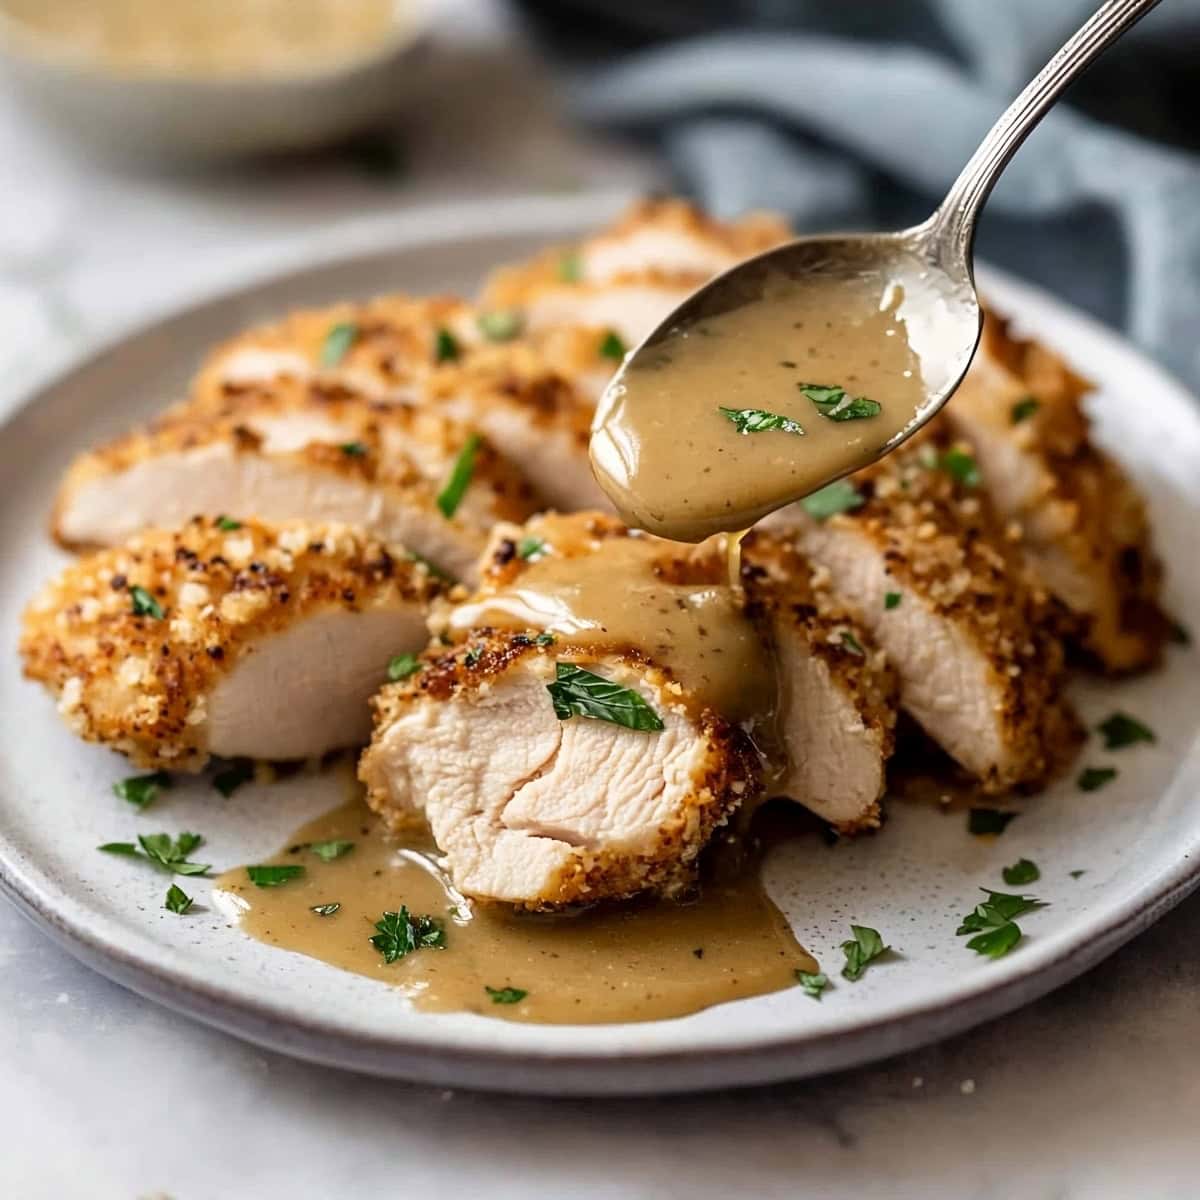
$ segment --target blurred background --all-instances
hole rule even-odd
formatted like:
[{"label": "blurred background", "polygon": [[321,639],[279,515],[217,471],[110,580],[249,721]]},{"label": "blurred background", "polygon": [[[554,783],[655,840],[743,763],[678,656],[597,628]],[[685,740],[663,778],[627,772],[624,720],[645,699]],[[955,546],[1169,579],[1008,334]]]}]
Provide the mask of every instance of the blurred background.
[{"label": "blurred background", "polygon": [[[416,207],[549,192],[679,190],[727,215],[754,205],[783,209],[803,228],[898,227],[924,217],[1007,101],[1097,4],[1097,0],[890,0],[886,4],[821,0],[237,0],[0,0],[0,377],[0,399],[15,399],[30,372],[122,324],[311,244],[339,223]],[[1117,326],[1195,384],[1200,382],[1194,323],[1200,318],[1200,174],[1197,170],[1200,0],[1169,0],[1105,57],[1023,149],[992,200],[981,235],[981,255],[1048,287]]]}]

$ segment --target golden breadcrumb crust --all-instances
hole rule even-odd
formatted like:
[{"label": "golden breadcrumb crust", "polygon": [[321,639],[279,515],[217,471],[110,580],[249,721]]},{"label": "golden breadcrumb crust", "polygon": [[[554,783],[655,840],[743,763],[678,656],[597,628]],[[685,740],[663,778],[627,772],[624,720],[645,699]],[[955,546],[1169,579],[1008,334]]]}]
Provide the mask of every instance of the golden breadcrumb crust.
[{"label": "golden breadcrumb crust", "polygon": [[[216,518],[196,518],[178,532],[148,530],[119,547],[93,553],[71,564],[31,602],[25,612],[20,647],[26,676],[44,683],[59,699],[59,711],[73,731],[87,740],[105,743],[145,767],[197,770],[205,763],[206,698],[217,681],[260,639],[325,610],[369,611],[432,601],[441,587],[424,566],[346,526],[295,522],[272,527],[249,521],[223,530]],[[146,611],[148,599],[162,615]]]}]

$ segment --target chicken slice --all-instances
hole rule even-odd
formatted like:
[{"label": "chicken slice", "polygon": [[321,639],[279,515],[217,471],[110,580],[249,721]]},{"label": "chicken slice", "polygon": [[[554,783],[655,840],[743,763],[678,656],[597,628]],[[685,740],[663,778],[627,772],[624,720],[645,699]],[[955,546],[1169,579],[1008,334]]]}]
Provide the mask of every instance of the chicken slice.
[{"label": "chicken slice", "polygon": [[766,783],[769,794],[784,795],[800,803],[845,834],[879,826],[886,765],[893,751],[898,689],[896,674],[869,634],[830,590],[827,571],[816,572],[788,540],[758,530],[744,538],[742,575],[750,613],[769,628],[775,655],[778,698],[772,726],[780,762]]},{"label": "chicken slice", "polygon": [[[382,540],[400,542],[452,575],[470,574],[490,527],[498,520],[524,517],[542,506],[526,479],[486,442],[477,442],[466,427],[435,411],[402,405],[381,407],[348,390],[284,379],[273,384],[230,388],[220,400],[197,401],[173,410],[145,431],[136,431],[76,460],[66,475],[57,500],[53,528],[58,541],[71,548],[117,544],[143,527],[177,528],[197,514],[251,516],[270,521],[297,519],[335,521],[358,525]],[[464,454],[468,484],[449,517],[437,503]]]},{"label": "chicken slice", "polygon": [[[402,683],[387,687],[376,700],[375,734],[359,768],[371,806],[395,827],[426,819],[457,887],[473,897],[533,908],[553,908],[645,893],[676,894],[692,881],[697,856],[714,831],[758,784],[758,761],[744,735],[710,710],[697,710],[669,674],[631,652],[588,653],[536,642],[527,634],[482,632],[451,651],[428,651],[421,671]],[[559,663],[572,663],[636,693],[663,721],[660,731],[639,731],[597,719],[557,717],[550,690]]]},{"label": "chicken slice", "polygon": [[40,681],[58,697],[59,712],[78,736],[110,746],[143,767],[198,771],[211,756],[298,760],[367,741],[371,725],[368,699],[384,681],[391,656],[420,649],[428,641],[424,612],[441,587],[425,566],[345,526],[296,522],[278,527],[196,518],[179,531],[148,530],[119,547],[96,552],[69,565],[26,609],[20,647],[27,676]]},{"label": "chicken slice", "polygon": [[1027,558],[1040,579],[1074,617],[1078,638],[1088,655],[1106,670],[1121,672],[1152,665],[1160,654],[1168,628],[1158,603],[1162,570],[1153,545],[1144,503],[1120,467],[1090,441],[1089,421],[1080,403],[1089,386],[1055,354],[1035,341],[1015,340],[1005,322],[989,314],[979,352],[946,414],[960,434],[973,444],[996,512],[1019,529]]},{"label": "chicken slice", "polygon": [[1030,582],[1016,549],[1000,537],[974,473],[978,468],[966,450],[935,429],[916,446],[907,447],[853,477],[859,507],[819,520],[807,516],[802,501],[773,523],[776,528],[793,521],[802,553],[826,573],[835,592],[871,633],[899,675],[901,704],[934,739],[990,793],[1039,784],[1061,767],[1076,741],[1078,724],[1062,692],[1063,650],[1051,626],[1048,596]]}]

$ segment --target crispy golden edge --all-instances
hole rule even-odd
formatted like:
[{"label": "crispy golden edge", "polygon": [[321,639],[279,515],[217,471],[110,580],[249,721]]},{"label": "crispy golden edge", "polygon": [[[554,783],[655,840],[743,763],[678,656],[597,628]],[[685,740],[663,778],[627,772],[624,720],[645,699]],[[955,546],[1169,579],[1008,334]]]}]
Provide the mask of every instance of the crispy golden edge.
[{"label": "crispy golden edge", "polygon": [[[196,518],[180,531],[148,530],[119,547],[97,552],[70,564],[25,610],[20,647],[26,676],[39,681],[59,697],[59,710],[78,736],[112,746],[144,767],[196,770],[208,759],[204,733],[206,695],[260,639],[324,610],[369,611],[409,604],[427,606],[441,589],[426,567],[346,526],[294,522],[274,527],[247,520],[234,530],[221,529],[216,518]],[[162,618],[134,613],[133,587],[142,588],[162,608]]]},{"label": "crispy golden edge", "polygon": [[[422,668],[407,680],[386,686],[373,701],[376,740],[408,709],[423,702],[444,703],[470,698],[531,657],[589,664],[617,661],[635,670],[656,690],[660,712],[671,708],[686,715],[705,744],[706,756],[674,818],[661,828],[652,850],[635,856],[577,848],[549,891],[519,907],[548,910],[605,900],[625,900],[642,893],[677,894],[693,882],[697,856],[716,831],[742,803],[756,794],[761,783],[758,757],[746,735],[710,709],[694,712],[671,674],[630,647],[586,648],[536,644],[535,635],[485,629],[473,631],[468,641],[451,648],[431,646],[422,657]],[[412,814],[392,811],[386,791],[374,786],[370,746],[360,761],[359,776],[367,788],[367,802],[388,823],[399,828],[411,824]]]}]

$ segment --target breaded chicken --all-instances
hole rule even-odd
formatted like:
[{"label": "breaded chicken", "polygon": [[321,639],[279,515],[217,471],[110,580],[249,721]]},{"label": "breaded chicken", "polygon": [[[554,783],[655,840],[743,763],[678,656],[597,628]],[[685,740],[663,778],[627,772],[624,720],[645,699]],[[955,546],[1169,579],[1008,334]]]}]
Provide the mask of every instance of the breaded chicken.
[{"label": "breaded chicken", "polygon": [[426,642],[425,610],[441,588],[426,567],[346,526],[297,522],[277,527],[196,517],[179,531],[146,530],[119,547],[95,552],[71,564],[32,601],[25,614],[20,647],[26,674],[56,694],[60,714],[75,734],[115,749],[143,767],[198,771],[211,756],[298,760],[366,741],[370,728],[369,697],[384,682],[391,656],[420,649]]}]

